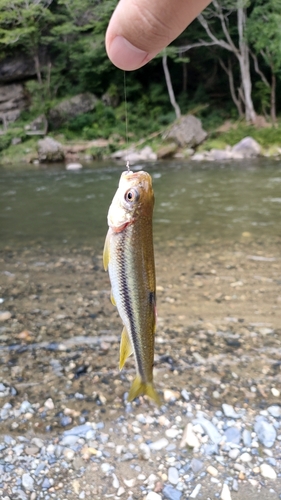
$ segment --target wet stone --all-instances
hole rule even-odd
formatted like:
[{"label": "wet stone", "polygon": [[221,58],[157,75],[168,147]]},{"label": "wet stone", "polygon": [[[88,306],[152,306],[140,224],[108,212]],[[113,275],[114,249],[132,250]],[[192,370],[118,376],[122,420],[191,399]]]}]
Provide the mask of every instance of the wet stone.
[{"label": "wet stone", "polygon": [[269,448],[272,447],[277,436],[276,431],[272,424],[263,419],[259,419],[255,424],[254,429],[257,434],[259,441],[265,446]]}]

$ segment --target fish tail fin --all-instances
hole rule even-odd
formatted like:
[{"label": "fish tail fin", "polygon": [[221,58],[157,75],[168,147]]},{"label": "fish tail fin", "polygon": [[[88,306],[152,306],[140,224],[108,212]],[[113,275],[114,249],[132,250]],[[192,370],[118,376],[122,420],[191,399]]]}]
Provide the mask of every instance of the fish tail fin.
[{"label": "fish tail fin", "polygon": [[148,382],[148,383],[142,381],[141,376],[137,375],[132,384],[129,392],[128,399],[129,402],[133,400],[140,395],[146,395],[156,402],[156,404],[160,406],[161,405],[161,401],[160,397],[154,387],[152,383]]}]

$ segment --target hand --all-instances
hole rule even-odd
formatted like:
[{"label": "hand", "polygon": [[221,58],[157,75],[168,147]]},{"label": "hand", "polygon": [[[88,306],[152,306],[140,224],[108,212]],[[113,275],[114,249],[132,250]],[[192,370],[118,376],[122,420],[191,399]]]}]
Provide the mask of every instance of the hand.
[{"label": "hand", "polygon": [[106,48],[108,56],[113,63],[122,70],[134,70],[140,68],[148,62],[179,35],[198,15],[210,2],[210,0],[120,0],[113,14],[108,27],[106,35]]}]

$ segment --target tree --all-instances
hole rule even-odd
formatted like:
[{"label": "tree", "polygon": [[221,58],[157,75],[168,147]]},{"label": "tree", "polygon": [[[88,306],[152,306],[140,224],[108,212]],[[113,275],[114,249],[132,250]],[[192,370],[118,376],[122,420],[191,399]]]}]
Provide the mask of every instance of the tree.
[{"label": "tree", "polygon": [[252,42],[255,52],[262,57],[266,65],[270,68],[271,76],[271,83],[260,69],[257,56],[252,54],[254,61],[256,71],[260,76],[264,84],[270,91],[270,111],[272,122],[276,123],[276,78],[281,68],[281,0],[256,0],[248,22],[247,31],[248,38]]},{"label": "tree", "polygon": [[0,0],[0,45],[5,46],[19,46],[33,58],[35,66],[38,83],[42,84],[42,77],[41,72],[39,51],[43,38],[46,33],[49,26],[52,21],[52,15],[49,7],[53,0]]}]

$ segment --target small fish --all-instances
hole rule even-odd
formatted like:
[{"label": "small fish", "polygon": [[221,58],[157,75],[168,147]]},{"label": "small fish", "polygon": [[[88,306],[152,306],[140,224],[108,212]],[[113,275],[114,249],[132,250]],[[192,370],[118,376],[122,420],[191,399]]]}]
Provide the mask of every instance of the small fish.
[{"label": "small fish", "polygon": [[127,358],[133,353],[135,358],[137,373],[129,392],[128,402],[142,394],[146,394],[158,404],[162,404],[160,398],[153,386],[154,341],[156,325],[156,296],[155,273],[152,226],[152,218],[154,203],[154,197],[151,176],[145,171],[133,172],[129,170],[122,173],[117,191],[110,206],[108,214],[108,222],[109,228],[105,242],[103,258],[104,268],[108,270],[112,288],[111,295],[112,304],[116,305],[124,326],[121,337],[119,369],[122,369]]}]

